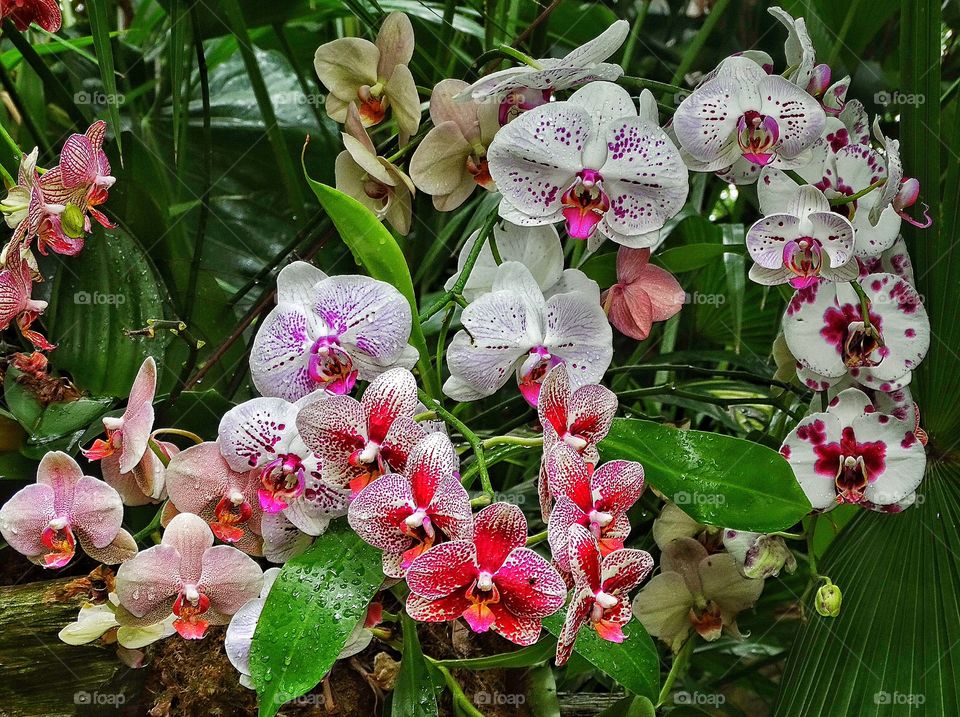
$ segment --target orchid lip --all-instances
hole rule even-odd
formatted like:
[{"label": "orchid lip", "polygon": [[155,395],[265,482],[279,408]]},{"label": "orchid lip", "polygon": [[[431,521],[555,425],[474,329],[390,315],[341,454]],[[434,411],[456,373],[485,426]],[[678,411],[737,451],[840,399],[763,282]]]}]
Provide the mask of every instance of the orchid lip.
[{"label": "orchid lip", "polygon": [[872,324],[868,326],[864,321],[853,321],[848,324],[847,335],[843,345],[843,356],[845,365],[852,368],[859,367],[874,367],[880,364],[883,358],[882,354],[875,356],[884,345],[884,341],[881,332]]},{"label": "orchid lip", "polygon": [[290,500],[303,494],[305,487],[305,471],[300,457],[294,454],[285,454],[276,458],[263,467],[260,476],[262,486],[258,491],[258,495],[263,511],[270,513],[280,512],[288,507]]},{"label": "orchid lip", "polygon": [[310,350],[308,365],[308,374],[313,381],[323,386],[327,391],[337,394],[346,394],[350,392],[355,384],[358,373],[354,369],[351,357],[341,346],[337,336],[322,336],[315,341]]},{"label": "orchid lip", "polygon": [[536,408],[538,404],[541,384],[547,374],[554,366],[563,363],[563,359],[551,354],[548,348],[544,346],[538,346],[531,349],[518,372],[518,383],[521,394],[532,407]]},{"label": "orchid lip", "polygon": [[611,205],[609,197],[603,189],[601,176],[597,170],[585,169],[578,173],[574,181],[562,195],[561,202],[564,208],[562,213],[566,221],[567,233],[573,238],[586,239],[593,235],[596,225],[600,222]]},{"label": "orchid lip", "polygon": [[818,240],[812,237],[802,237],[795,240],[791,240],[784,245],[782,255],[784,264],[795,276],[790,283],[795,288],[804,288],[815,282],[821,273],[823,262],[823,252],[821,244]]},{"label": "orchid lip", "polygon": [[769,164],[776,158],[775,149],[779,142],[779,127],[776,119],[768,115],[763,115],[753,110],[749,110],[740,117],[737,126],[737,140],[744,158],[754,164],[765,166]]}]

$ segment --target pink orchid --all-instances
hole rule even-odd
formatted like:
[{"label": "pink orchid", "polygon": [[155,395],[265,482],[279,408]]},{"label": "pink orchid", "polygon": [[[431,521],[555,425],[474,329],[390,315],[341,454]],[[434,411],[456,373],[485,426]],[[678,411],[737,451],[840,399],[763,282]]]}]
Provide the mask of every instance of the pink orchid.
[{"label": "pink orchid", "polygon": [[[582,386],[571,393],[570,380],[566,370],[561,367],[554,367],[548,373],[541,386],[537,409],[543,432],[543,446],[544,458],[548,455],[554,444],[561,441],[576,451],[588,462],[595,464],[599,459],[597,444],[607,435],[618,406],[617,396],[605,387],[593,384]],[[541,508],[544,521],[548,520],[551,504],[546,469],[546,459],[541,466],[539,485]]]},{"label": "pink orchid", "polygon": [[617,255],[617,282],[601,296],[601,301],[611,324],[624,334],[640,341],[648,337],[653,322],[665,321],[679,312],[685,301],[684,291],[672,274],[657,266],[649,264],[650,250],[621,247]]},{"label": "pink orchid", "polygon": [[900,420],[891,415],[879,413],[866,394],[854,387],[840,392],[830,403],[825,412],[808,415],[785,440],[779,452],[790,462],[802,489],[816,510],[828,510],[841,503],[851,503],[874,509],[898,503],[912,494],[922,480],[926,463],[925,450],[915,431],[916,425],[914,420]]},{"label": "pink orchid", "polygon": [[[136,506],[162,502],[167,496],[165,481],[165,468],[160,458],[153,450],[145,450],[142,458],[131,471],[125,472],[120,470],[120,455],[115,452],[102,460],[101,469],[104,480],[118,491],[125,505]],[[179,452],[179,448],[173,443],[155,440],[156,445],[168,461]]]},{"label": "pink orchid", "polygon": [[473,541],[457,540],[434,546],[414,561],[406,575],[411,592],[406,604],[407,613],[414,619],[429,622],[441,622],[463,617],[474,632],[484,632],[491,629],[518,645],[534,644],[540,635],[542,618],[551,615],[562,606],[566,595],[566,585],[556,569],[534,551],[525,547],[527,524],[522,511],[517,506],[496,502],[478,513],[475,519]]},{"label": "pink orchid", "polygon": [[630,529],[627,511],[639,499],[644,487],[644,474],[642,466],[636,462],[619,460],[609,462],[595,469],[565,443],[555,443],[546,460],[547,481],[550,494],[556,501],[548,521],[548,540],[554,560],[562,570],[568,571],[570,566],[568,550],[569,530],[573,524],[585,526],[598,539],[601,551],[605,555],[622,548]]},{"label": "pink orchid", "polygon": [[653,559],[645,550],[621,549],[603,556],[597,538],[583,526],[574,524],[569,530],[570,565],[574,580],[573,596],[568,607],[563,628],[558,639],[556,662],[559,667],[570,658],[579,630],[588,623],[604,640],[621,643],[626,639],[622,628],[631,620],[632,612],[629,592],[643,581],[653,569]]},{"label": "pink orchid", "polygon": [[214,536],[207,524],[197,515],[183,513],[174,517],[166,529],[160,544],[143,551],[122,565],[116,576],[116,592],[120,601],[116,619],[123,625],[143,626],[155,624],[174,614],[173,628],[185,639],[198,639],[204,636],[209,625],[227,624],[232,616],[245,603],[259,594],[263,580],[262,570],[251,558],[229,545],[214,545]]},{"label": "pink orchid", "polygon": [[449,439],[444,433],[432,433],[418,443],[409,456],[404,474],[388,474],[371,483],[359,493],[350,505],[348,519],[350,525],[362,539],[383,551],[383,570],[388,577],[401,578],[414,559],[433,546],[449,540],[471,540],[473,533],[473,521],[469,495],[459,482],[459,460]]},{"label": "pink orchid", "polygon": [[91,461],[100,460],[119,452],[118,468],[120,473],[130,473],[140,462],[147,450],[154,421],[154,413],[153,400],[156,392],[157,368],[154,358],[148,355],[139,369],[131,388],[127,405],[121,417],[103,417],[102,422],[107,435],[106,440],[96,439],[91,447],[83,451],[84,456]]},{"label": "pink orchid", "polygon": [[418,410],[416,382],[412,374],[402,367],[387,371],[369,384],[360,402],[348,396],[334,396],[306,407],[297,415],[296,424],[305,444],[318,455],[323,463],[324,478],[332,485],[347,487],[355,494],[385,473],[402,473],[405,469],[410,451],[428,432],[412,419]]},{"label": "pink orchid", "polygon": [[92,559],[114,565],[129,558],[137,551],[136,543],[130,534],[122,528],[123,506],[118,492],[102,481],[85,475],[75,460],[65,453],[57,451],[47,453],[39,464],[36,484],[20,489],[0,510],[0,532],[9,545],[35,563],[47,568],[62,568],[74,557],[77,542]]},{"label": "pink orchid", "polygon": [[417,359],[417,351],[407,344],[411,328],[411,311],[408,301],[392,285],[363,276],[329,276],[305,262],[293,262],[282,270],[277,278],[277,305],[265,318],[255,338],[250,360],[251,377],[261,394],[295,401],[320,388],[336,394],[350,393],[357,379],[371,380],[393,366],[412,367]]},{"label": "pink orchid", "polygon": [[13,264],[0,271],[0,330],[6,330],[14,320],[22,333],[38,350],[49,350],[55,347],[39,333],[31,329],[31,325],[47,307],[48,302],[32,299],[32,279],[30,267],[26,259],[22,257],[18,259],[11,257]]},{"label": "pink orchid", "polygon": [[52,33],[60,30],[62,18],[58,0],[0,0],[0,20],[10,17],[18,30],[22,32],[28,29],[29,25],[34,22],[47,31]]}]

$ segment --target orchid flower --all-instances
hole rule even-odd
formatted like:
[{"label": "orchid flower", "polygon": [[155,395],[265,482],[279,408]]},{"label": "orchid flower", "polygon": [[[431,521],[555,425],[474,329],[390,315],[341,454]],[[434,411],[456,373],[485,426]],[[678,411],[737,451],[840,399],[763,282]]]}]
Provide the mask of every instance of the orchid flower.
[{"label": "orchid flower", "polygon": [[762,579],[779,576],[781,569],[792,574],[797,568],[796,558],[781,536],[726,529],[722,531],[723,546],[736,560],[745,577]]},{"label": "orchid flower", "polygon": [[878,273],[865,276],[858,281],[869,303],[868,317],[863,316],[862,302],[849,284],[816,284],[797,292],[788,304],[783,321],[784,336],[791,352],[798,359],[800,380],[815,390],[822,390],[848,375],[859,384],[884,391],[896,390],[909,383],[912,370],[924,359],[930,343],[930,327],[926,312],[916,291],[905,281],[891,274]]},{"label": "orchid flower", "polygon": [[620,247],[617,254],[617,282],[602,294],[601,301],[612,325],[625,335],[638,340],[645,340],[649,335],[653,322],[665,321],[679,312],[685,302],[685,293],[676,278],[666,270],[649,263],[650,250]]},{"label": "orchid flower", "polygon": [[853,503],[869,508],[897,503],[913,493],[922,480],[926,463],[925,449],[914,431],[914,421],[900,420],[891,415],[878,412],[866,394],[854,387],[840,392],[830,403],[825,412],[807,415],[785,440],[779,452],[790,462],[800,485],[815,510],[827,510],[843,503]]},{"label": "orchid flower", "polygon": [[9,17],[20,32],[27,30],[31,23],[35,23],[48,32],[53,33],[60,29],[62,19],[60,7],[58,0],[1,0],[0,5],[0,21]]},{"label": "orchid flower", "polygon": [[525,113],[498,132],[488,152],[490,173],[503,196],[499,216],[519,225],[544,225],[566,220],[566,231],[571,237],[590,240],[591,249],[607,238],[624,245],[638,247],[656,245],[662,225],[680,210],[688,193],[688,173],[675,146],[657,124],[656,105],[648,90],[641,95],[641,114],[626,90],[609,82],[595,82],[575,92],[567,101],[551,103]]},{"label": "orchid flower", "polygon": [[75,460],[67,454],[59,451],[47,452],[39,464],[36,484],[27,486],[16,493],[0,509],[0,532],[10,546],[33,562],[45,568],[62,568],[74,558],[77,543],[93,559],[106,564],[116,564],[128,559],[137,552],[136,542],[130,534],[122,529],[123,507],[119,493],[104,482],[85,475]]},{"label": "orchid flower", "polygon": [[346,122],[348,107],[352,102],[357,104],[364,128],[381,123],[389,109],[400,131],[402,144],[417,131],[420,121],[420,103],[414,79],[408,67],[414,51],[414,33],[409,18],[403,13],[395,12],[386,16],[374,44],[363,38],[341,38],[320,46],[315,53],[314,66],[320,80],[329,91],[326,101],[326,112],[335,122]]},{"label": "orchid flower", "polygon": [[118,468],[120,473],[129,473],[139,464],[148,448],[154,420],[154,411],[153,402],[156,390],[157,374],[156,362],[152,356],[148,356],[141,365],[131,387],[126,408],[120,417],[104,417],[102,421],[107,439],[96,439],[90,448],[83,451],[84,456],[91,461],[101,460],[119,453]]},{"label": "orchid flower", "polygon": [[742,638],[736,623],[736,614],[752,606],[760,596],[765,582],[761,579],[744,577],[741,573],[735,558],[727,553],[709,555],[703,545],[691,538],[679,538],[674,540],[663,550],[661,558],[661,572],[650,580],[633,600],[633,611],[648,633],[661,639],[675,652],[681,648],[692,628],[707,641],[715,641],[725,631],[738,639]]},{"label": "orchid flower", "polygon": [[548,519],[548,540],[554,560],[561,570],[569,572],[570,566],[568,547],[571,526],[577,524],[584,526],[597,538],[603,555],[622,549],[631,528],[627,513],[630,507],[639,499],[644,487],[644,472],[640,463],[621,460],[611,461],[595,469],[566,444],[557,442],[551,449],[546,461],[547,482],[550,494],[556,501]]},{"label": "orchid flower", "polygon": [[41,334],[30,328],[32,324],[46,309],[48,302],[32,299],[32,277],[28,261],[22,257],[11,257],[12,264],[0,271],[0,330],[5,330],[15,321],[22,334],[39,350],[49,350],[55,347]]},{"label": "orchid flower", "polygon": [[278,304],[265,318],[254,340],[250,361],[251,377],[260,394],[296,401],[321,388],[333,393],[349,393],[357,379],[371,380],[392,366],[411,367],[417,360],[417,351],[407,344],[411,328],[411,311],[408,301],[391,285],[361,275],[331,277],[305,262],[293,262],[281,271],[277,279]]},{"label": "orchid flower", "polygon": [[110,593],[106,602],[98,604],[86,603],[81,606],[76,621],[65,626],[58,634],[59,639],[68,645],[83,645],[91,643],[112,631],[120,647],[130,650],[137,650],[165,638],[172,636],[176,632],[172,624],[175,618],[172,614],[164,621],[144,627],[121,626],[115,617],[119,599],[115,593]]},{"label": "orchid flower", "polygon": [[929,214],[929,205],[922,203],[924,218],[922,222],[913,218],[905,211],[916,203],[920,192],[920,182],[915,178],[905,178],[899,151],[899,141],[888,138],[884,135],[880,126],[879,118],[875,118],[873,128],[874,134],[884,153],[887,182],[881,189],[881,196],[872,210],[870,216],[871,222],[877,223],[881,211],[891,206],[899,217],[915,227],[923,229],[932,225],[933,221]]},{"label": "orchid flower", "polygon": [[486,151],[499,127],[493,104],[470,101],[458,102],[453,98],[462,93],[467,86],[465,82],[453,79],[444,79],[435,86],[430,98],[430,115],[434,126],[421,141],[410,161],[410,175],[417,188],[433,197],[433,205],[439,211],[451,211],[462,205],[478,186],[490,191],[495,189],[487,164]]},{"label": "orchid flower", "polygon": [[507,382],[510,373],[515,371],[520,391],[531,406],[536,406],[542,379],[554,365],[565,364],[573,388],[599,381],[609,365],[612,355],[612,333],[599,302],[599,288],[585,277],[581,283],[585,290],[552,295],[546,299],[529,270],[518,262],[508,261],[499,266],[490,293],[483,295],[465,308],[461,316],[462,330],[456,334],[447,351],[447,360],[451,375],[444,385],[444,393],[458,401],[476,400],[493,394]]},{"label": "orchid flower", "polygon": [[626,638],[622,628],[631,620],[632,612],[629,592],[647,578],[653,568],[653,558],[644,550],[622,549],[603,555],[595,536],[583,526],[574,524],[569,530],[570,564],[574,579],[573,595],[567,609],[565,621],[558,640],[556,666],[562,666],[571,656],[578,632],[585,625],[592,627],[602,639],[621,644]]},{"label": "orchid flower", "polygon": [[234,613],[245,603],[259,594],[263,580],[262,569],[249,557],[230,545],[214,545],[214,536],[209,527],[200,517],[186,512],[173,518],[165,530],[160,544],[142,551],[122,565],[116,576],[116,590],[120,603],[117,614],[119,624],[140,627],[163,621],[172,613],[176,618],[171,625],[185,639],[199,639],[204,637],[209,626],[227,624]]},{"label": "orchid flower", "polygon": [[831,211],[829,202],[820,190],[805,184],[796,191],[783,213],[770,214],[754,223],[747,232],[746,241],[747,248],[755,263],[749,274],[753,281],[765,285],[788,283],[794,288],[800,289],[812,285],[822,279],[835,282],[851,281],[859,275],[859,265],[853,259],[854,241],[854,229],[848,219]]},{"label": "orchid flower", "polygon": [[362,124],[356,106],[351,103],[346,119],[345,130],[342,134],[345,150],[338,155],[335,162],[336,188],[356,199],[383,221],[387,221],[402,235],[406,235],[410,229],[412,218],[412,198],[415,192],[415,185],[405,173],[388,160],[379,156],[373,143]]},{"label": "orchid flower", "polygon": [[547,374],[542,383],[537,407],[539,420],[543,430],[543,457],[539,478],[539,492],[542,516],[545,522],[548,518],[552,504],[547,475],[547,459],[554,444],[561,442],[569,446],[583,457],[585,461],[595,465],[599,458],[597,445],[608,433],[618,406],[617,397],[611,390],[599,385],[585,385],[571,392],[569,374],[563,366],[554,366]]},{"label": "orchid flower", "polygon": [[567,590],[562,577],[544,558],[525,546],[527,535],[526,519],[519,507],[505,503],[495,503],[478,512],[474,523],[473,540],[456,540],[436,545],[414,560],[405,577],[412,594],[407,598],[406,611],[415,621],[440,622],[463,617],[474,632],[492,631],[519,645],[531,645],[539,639],[542,618],[551,615],[563,605]]},{"label": "orchid flower", "polygon": [[322,461],[324,479],[331,485],[349,487],[354,495],[385,473],[404,473],[411,450],[427,435],[426,430],[413,420],[418,408],[416,380],[407,369],[397,368],[386,372],[370,383],[360,402],[348,396],[334,396],[303,408],[296,417],[296,426],[304,442]]},{"label": "orchid flower", "polygon": [[388,474],[378,479],[362,490],[351,503],[348,515],[349,524],[362,539],[383,551],[383,569],[386,577],[401,578],[414,559],[434,545],[449,540],[471,540],[473,533],[473,521],[469,495],[459,482],[459,460],[449,438],[441,433],[432,433],[419,442],[409,455],[404,475]]},{"label": "orchid flower", "polygon": [[743,57],[729,57],[722,63],[715,76],[694,90],[678,107],[674,116],[673,127],[690,170],[707,172],[727,171],[737,183],[752,183],[761,167],[770,166],[786,169],[802,166],[811,160],[807,151],[816,142],[824,128],[826,120],[823,110],[815,99],[785,78],[767,74],[751,60]]},{"label": "orchid flower", "polygon": [[[125,506],[138,506],[159,503],[167,498],[164,461],[152,450],[145,450],[142,457],[132,470],[125,472],[120,470],[120,454],[115,452],[103,459],[101,463],[101,469],[104,480],[119,492]],[[173,443],[155,440],[155,445],[168,461],[179,452],[179,448]]]},{"label": "orchid flower", "polygon": [[17,229],[28,217],[30,205],[34,195],[34,190],[38,176],[36,169],[39,150],[36,146],[30,153],[25,154],[21,157],[18,172],[17,184],[8,190],[6,198],[0,202],[0,208],[5,216],[5,222],[10,229]]},{"label": "orchid flower", "polygon": [[620,66],[604,62],[622,45],[629,32],[629,23],[624,20],[618,20],[597,37],[572,51],[560,59],[548,58],[536,60],[525,66],[516,67],[492,73],[480,79],[461,93],[462,97],[469,97],[478,102],[495,102],[499,104],[499,124],[504,125],[523,111],[532,109],[551,101],[554,92],[575,87],[599,80],[614,81],[623,75],[623,70]]}]

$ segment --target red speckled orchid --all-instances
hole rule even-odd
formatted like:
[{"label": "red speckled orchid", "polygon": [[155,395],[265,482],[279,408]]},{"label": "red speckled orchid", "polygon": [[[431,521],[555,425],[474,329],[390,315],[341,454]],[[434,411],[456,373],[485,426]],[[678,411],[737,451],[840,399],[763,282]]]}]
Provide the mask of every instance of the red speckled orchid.
[{"label": "red speckled orchid", "polygon": [[214,544],[214,536],[209,526],[197,515],[185,513],[175,516],[165,530],[160,544],[142,551],[123,565],[116,575],[116,590],[120,603],[116,618],[121,625],[145,626],[154,624],[174,615],[173,627],[185,639],[198,639],[204,637],[209,626],[227,624],[234,613],[249,600],[259,596],[263,580],[263,572],[256,562],[233,546]]},{"label": "red speckled orchid", "polygon": [[322,459],[324,478],[332,485],[349,487],[354,495],[370,483],[386,473],[401,473],[405,470],[410,450],[426,436],[427,431],[413,420],[418,408],[416,381],[408,369],[396,368],[386,372],[370,383],[360,402],[348,396],[335,396],[305,407],[296,418],[296,424],[305,444]]},{"label": "red speckled orchid", "polygon": [[630,530],[627,511],[639,499],[644,487],[644,474],[642,466],[637,462],[618,460],[609,462],[595,469],[565,443],[556,443],[546,459],[548,488],[555,502],[548,521],[548,539],[553,557],[559,567],[565,571],[569,570],[568,540],[570,527],[575,524],[583,525],[598,539],[600,550],[605,555],[622,548]]},{"label": "red speckled orchid", "polygon": [[436,545],[415,560],[406,575],[411,592],[406,604],[406,611],[413,619],[430,622],[448,621],[463,617],[474,632],[494,631],[518,645],[534,644],[540,635],[542,618],[554,613],[562,606],[566,595],[566,585],[556,569],[534,551],[524,547],[527,535],[526,519],[518,507],[504,503],[495,503],[485,508],[475,518],[473,541],[457,540]]},{"label": "red speckled orchid", "polygon": [[661,226],[680,210],[688,193],[687,172],[676,148],[657,123],[656,104],[647,90],[641,97],[641,113],[627,91],[609,82],[595,82],[576,91],[567,101],[555,102],[528,111],[499,131],[488,150],[489,171],[503,197],[499,210],[500,216],[518,225],[545,225],[565,220],[567,233],[573,238],[588,239],[592,248],[607,238],[626,246],[648,247],[657,243]]},{"label": "red speckled orchid", "polygon": [[664,269],[649,263],[650,250],[621,247],[617,255],[617,282],[601,296],[601,301],[611,324],[624,334],[638,340],[646,340],[654,322],[665,321],[679,312],[685,302],[685,294],[676,278]]},{"label": "red speckled orchid", "polygon": [[20,32],[27,30],[30,24],[34,22],[48,32],[56,32],[60,29],[62,18],[58,0],[0,0],[0,20],[10,18]]},{"label": "red speckled orchid", "polygon": [[54,348],[42,334],[30,328],[32,324],[47,307],[48,302],[32,299],[32,279],[30,267],[25,258],[11,257],[11,265],[0,271],[0,330],[6,329],[15,321],[22,334],[39,350],[49,350]]},{"label": "red speckled orchid", "polygon": [[621,644],[626,638],[622,628],[631,620],[632,612],[629,592],[645,580],[653,568],[653,559],[645,550],[621,549],[603,556],[596,537],[583,526],[574,524],[569,530],[570,564],[574,585],[564,624],[558,640],[556,662],[559,667],[570,658],[577,635],[583,626],[589,625],[602,639]]},{"label": "red speckled orchid", "polygon": [[112,175],[109,161],[102,149],[107,127],[105,121],[99,120],[91,125],[84,134],[72,134],[65,142],[61,152],[60,164],[42,175],[39,183],[46,201],[62,208],[72,205],[78,207],[84,215],[84,231],[90,231],[89,216],[108,229],[115,226],[97,207],[106,202],[109,190],[116,181]]},{"label": "red speckled orchid", "polygon": [[915,422],[877,412],[867,395],[854,387],[840,392],[830,403],[825,412],[812,414],[803,419],[785,440],[780,452],[793,468],[801,487],[816,510],[828,510],[841,503],[852,503],[871,508],[895,504],[910,496],[921,482],[926,464],[925,450],[915,431]]},{"label": "red speckled orchid", "polygon": [[471,540],[473,533],[473,522],[469,495],[459,482],[459,460],[449,439],[444,433],[432,433],[419,442],[410,454],[404,475],[388,474],[370,484],[359,493],[350,505],[348,519],[350,526],[367,542],[383,551],[383,570],[388,577],[401,578],[414,559],[434,545],[449,540]]},{"label": "red speckled orchid", "polygon": [[88,460],[102,460],[119,452],[118,468],[121,473],[129,473],[139,464],[147,449],[154,421],[153,401],[156,389],[157,367],[153,357],[147,357],[138,371],[130,390],[127,406],[120,417],[104,417],[102,421],[106,434],[106,439],[96,439],[91,447],[82,452]]},{"label": "red speckled orchid", "polygon": [[0,532],[11,547],[37,564],[47,568],[61,568],[68,564],[75,555],[77,543],[91,557],[103,563],[114,564],[125,560],[137,552],[136,544],[131,535],[121,528],[123,507],[119,493],[104,482],[84,474],[75,460],[65,453],[56,451],[47,453],[39,464],[36,484],[23,488],[0,508]]}]

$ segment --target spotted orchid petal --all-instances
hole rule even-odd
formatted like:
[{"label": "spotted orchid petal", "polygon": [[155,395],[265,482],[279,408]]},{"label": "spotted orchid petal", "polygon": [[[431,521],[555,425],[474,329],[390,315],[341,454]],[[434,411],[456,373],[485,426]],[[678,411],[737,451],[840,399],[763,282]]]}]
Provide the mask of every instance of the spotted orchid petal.
[{"label": "spotted orchid petal", "polygon": [[618,406],[617,397],[611,390],[599,385],[584,385],[571,392],[570,379],[567,371],[560,367],[555,367],[548,372],[541,386],[538,413],[541,424],[545,431],[552,431],[557,438],[583,454],[589,446],[595,447],[608,433]]},{"label": "spotted orchid petal", "polygon": [[809,85],[815,74],[815,50],[803,18],[794,18],[780,7],[772,7],[767,10],[787,29],[788,35],[784,45],[784,51],[788,72],[784,76],[799,87],[805,88]]}]

